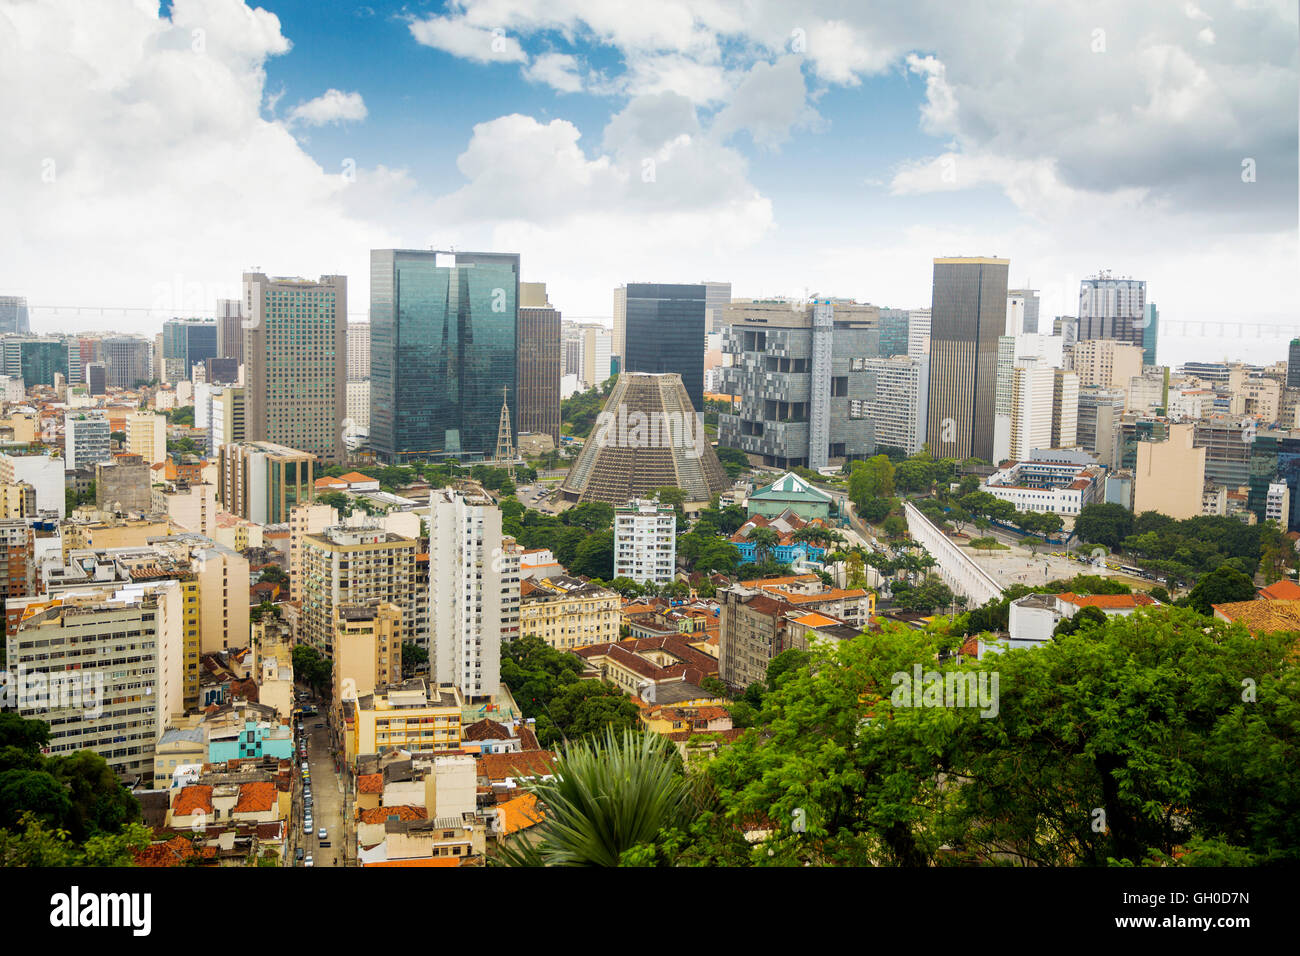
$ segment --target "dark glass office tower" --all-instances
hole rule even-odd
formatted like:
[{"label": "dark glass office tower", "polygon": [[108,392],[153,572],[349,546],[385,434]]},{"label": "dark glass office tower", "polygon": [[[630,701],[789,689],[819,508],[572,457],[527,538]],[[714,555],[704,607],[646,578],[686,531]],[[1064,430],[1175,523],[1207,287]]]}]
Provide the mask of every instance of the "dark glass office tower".
[{"label": "dark glass office tower", "polygon": [[494,457],[504,388],[513,427],[517,433],[516,358],[520,257],[516,254],[445,252],[419,250],[371,250],[371,401],[370,446],[380,460],[391,463],[453,457],[468,461]]},{"label": "dark glass office tower", "polygon": [[30,332],[29,311],[25,297],[11,296],[0,296],[0,333],[10,333],[25,334]]},{"label": "dark glass office tower", "polygon": [[214,320],[184,319],[174,319],[163,323],[163,356],[169,383],[189,378],[194,365],[219,355],[218,326]]},{"label": "dark glass office tower", "polygon": [[932,298],[927,440],[933,457],[963,459],[973,456],[991,462],[993,455],[998,340],[1005,330],[1009,260],[986,258],[935,258]]},{"label": "dark glass office tower", "polygon": [[622,371],[633,372],[679,374],[695,409],[703,409],[703,384],[705,340],[706,285],[649,284],[629,283],[626,287],[626,312]]}]

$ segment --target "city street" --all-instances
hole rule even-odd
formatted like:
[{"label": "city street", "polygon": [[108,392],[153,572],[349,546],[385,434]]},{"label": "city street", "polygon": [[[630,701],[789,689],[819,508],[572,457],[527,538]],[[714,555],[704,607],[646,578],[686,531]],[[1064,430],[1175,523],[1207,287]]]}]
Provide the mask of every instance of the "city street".
[{"label": "city street", "polygon": [[[295,753],[295,783],[292,822],[293,829],[291,859],[296,847],[302,847],[306,855],[312,856],[314,866],[343,866],[345,857],[345,838],[344,819],[345,799],[341,774],[337,773],[324,716],[319,715],[302,718],[307,741],[313,803],[313,826],[311,835],[303,833],[303,794],[301,772],[301,758]],[[328,847],[321,847],[318,834],[321,827],[326,827]]]}]

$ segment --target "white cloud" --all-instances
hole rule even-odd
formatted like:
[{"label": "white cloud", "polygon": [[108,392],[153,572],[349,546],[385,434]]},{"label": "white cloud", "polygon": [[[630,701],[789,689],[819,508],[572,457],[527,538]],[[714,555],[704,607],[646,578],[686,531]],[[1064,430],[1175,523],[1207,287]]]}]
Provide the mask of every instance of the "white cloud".
[{"label": "white cloud", "polygon": [[911,54],[905,59],[909,71],[926,77],[926,101],[922,109],[922,128],[933,135],[946,135],[955,131],[958,109],[957,99],[952,88],[946,81],[944,64],[934,57]]},{"label": "white cloud", "polygon": [[318,126],[349,121],[360,121],[367,117],[367,109],[360,93],[353,92],[347,93],[331,88],[320,96],[297,106],[291,112],[289,116],[290,121],[301,122],[311,126]]},{"label": "white cloud", "polygon": [[724,137],[739,129],[748,130],[755,143],[765,147],[775,147],[786,141],[794,128],[819,128],[822,118],[807,103],[807,93],[801,66],[801,56],[789,55],[772,64],[758,62],[737,87],[728,104],[715,117],[712,129],[715,134]]},{"label": "white cloud", "polygon": [[517,38],[509,35],[500,26],[478,27],[458,18],[432,17],[424,20],[414,19],[409,22],[410,32],[419,43],[450,53],[458,57],[480,63],[507,62],[527,62],[527,58]]},{"label": "white cloud", "polygon": [[560,92],[571,93],[579,92],[583,89],[582,79],[578,69],[578,61],[573,55],[550,53],[538,57],[522,71],[524,78],[531,82],[545,83]]}]

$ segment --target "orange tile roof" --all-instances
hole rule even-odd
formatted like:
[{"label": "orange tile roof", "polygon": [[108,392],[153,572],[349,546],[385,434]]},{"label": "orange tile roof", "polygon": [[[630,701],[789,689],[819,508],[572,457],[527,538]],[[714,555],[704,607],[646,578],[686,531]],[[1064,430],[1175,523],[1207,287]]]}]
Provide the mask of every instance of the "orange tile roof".
[{"label": "orange tile roof", "polygon": [[347,486],[347,482],[335,477],[326,476],[318,479],[314,482],[314,487],[318,489],[322,488],[337,487],[342,488]]},{"label": "orange tile roof", "polygon": [[340,476],[340,480],[350,483],[371,482],[378,480],[357,472],[353,471]]},{"label": "orange tile roof", "polygon": [[556,757],[552,752],[543,750],[514,753],[496,754],[486,754],[477,758],[477,770],[478,776],[487,778],[491,781],[500,782],[512,777],[551,775]]},{"label": "orange tile roof", "polygon": [[369,824],[383,824],[392,816],[397,816],[399,820],[406,821],[427,819],[427,811],[421,807],[405,805],[370,808],[360,811],[358,817],[361,822]]},{"label": "orange tile roof", "polygon": [[806,574],[771,578],[746,580],[741,582],[743,586],[752,588],[757,587],[778,587],[794,583],[804,583],[818,579],[817,575],[813,573]]},{"label": "orange tile roof", "polygon": [[537,799],[535,795],[530,793],[526,793],[498,805],[497,809],[502,815],[504,819],[504,825],[503,832],[507,835],[514,833],[540,823],[545,817],[545,813],[537,805]]},{"label": "orange tile roof", "polygon": [[419,858],[395,860],[388,860],[365,863],[365,867],[460,867],[460,857],[428,857],[426,858]]},{"label": "orange tile roof", "polygon": [[1069,592],[1065,592],[1055,595],[1058,599],[1075,605],[1079,607],[1096,607],[1100,609],[1111,609],[1133,608],[1141,606],[1156,606],[1158,602],[1146,594],[1091,595],[1087,596],[1079,595]]},{"label": "orange tile roof", "polygon": [[1259,590],[1259,597],[1278,600],[1295,600],[1300,599],[1300,584],[1284,579],[1278,581]]},{"label": "orange tile roof", "polygon": [[190,785],[181,789],[174,799],[172,810],[174,816],[187,816],[197,811],[202,811],[209,814],[213,813],[212,795],[213,787],[208,785]]},{"label": "orange tile roof", "polygon": [[814,612],[795,619],[798,624],[810,627],[820,627],[842,623],[834,619],[818,613]]},{"label": "orange tile roof", "polygon": [[371,774],[365,774],[358,777],[358,793],[382,793],[383,787],[383,777],[382,773],[373,773]]},{"label": "orange tile roof", "polygon": [[1300,601],[1258,599],[1249,601],[1235,602],[1211,605],[1217,618],[1241,624],[1253,633],[1300,631]]},{"label": "orange tile roof", "polygon": [[135,865],[142,867],[180,867],[186,860],[196,856],[210,860],[216,856],[216,849],[210,846],[196,849],[192,840],[182,835],[177,835],[166,841],[152,844],[140,850],[132,850]]},{"label": "orange tile roof", "polygon": [[273,808],[276,796],[276,787],[275,783],[268,781],[255,782],[242,784],[239,791],[239,798],[232,812],[239,813],[267,812]]}]

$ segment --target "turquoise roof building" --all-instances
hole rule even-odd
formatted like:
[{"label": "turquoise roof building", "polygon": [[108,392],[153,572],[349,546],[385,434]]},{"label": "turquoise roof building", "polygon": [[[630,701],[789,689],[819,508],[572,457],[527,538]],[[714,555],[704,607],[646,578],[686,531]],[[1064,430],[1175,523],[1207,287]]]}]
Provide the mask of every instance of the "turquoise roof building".
[{"label": "turquoise roof building", "polygon": [[806,521],[815,518],[829,518],[833,497],[791,472],[787,472],[775,481],[750,495],[747,504],[748,515],[752,517],[757,514],[767,517],[776,517],[789,509]]}]

